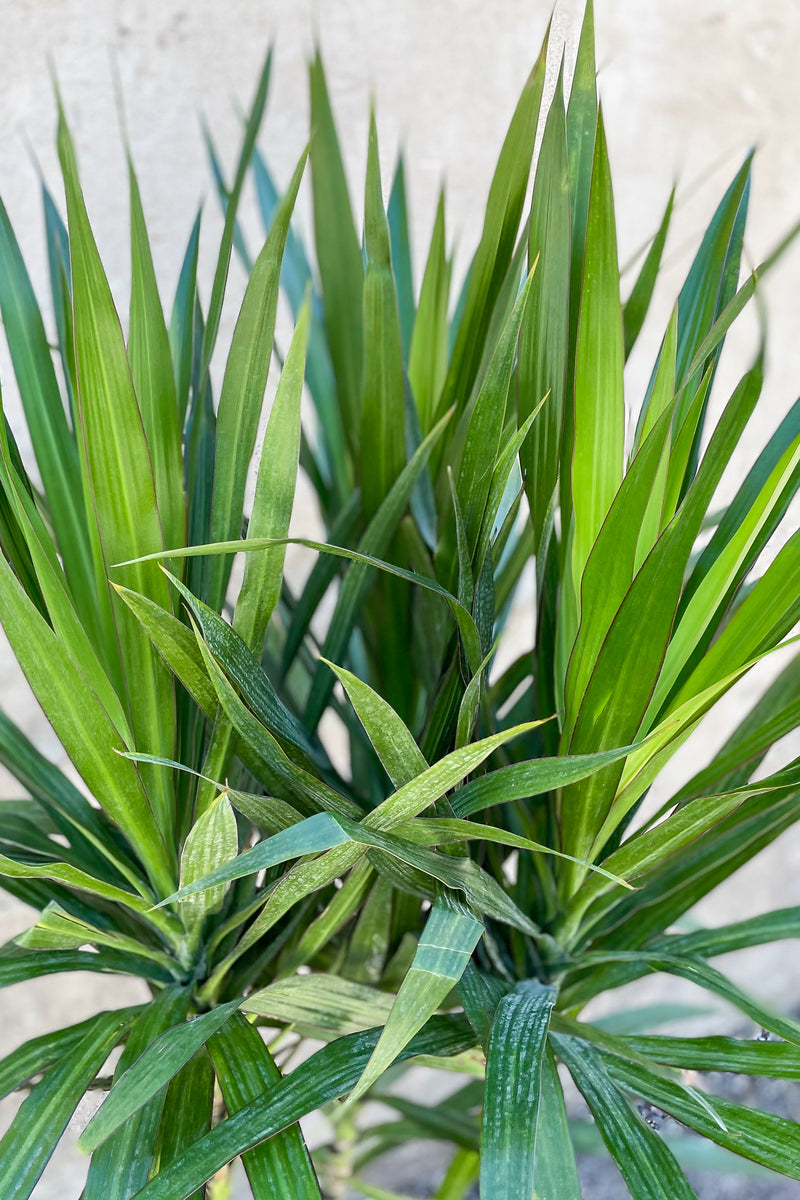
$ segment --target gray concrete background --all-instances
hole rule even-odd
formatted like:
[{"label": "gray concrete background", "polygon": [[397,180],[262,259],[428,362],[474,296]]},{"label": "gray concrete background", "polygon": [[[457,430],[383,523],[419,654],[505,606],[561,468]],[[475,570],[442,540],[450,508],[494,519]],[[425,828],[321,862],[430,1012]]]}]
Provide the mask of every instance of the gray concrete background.
[{"label": "gray concrete background", "polygon": [[[52,188],[59,194],[48,56],[55,66],[77,145],[88,206],[111,283],[124,314],[128,289],[127,188],[112,85],[112,59],[120,76],[159,279],[170,304],[183,248],[198,202],[206,200],[200,271],[207,297],[220,222],[199,134],[198,113],[205,114],[230,170],[240,135],[234,104],[248,105],[267,43],[276,40],[271,94],[261,144],[280,182],[285,182],[308,134],[305,62],[316,37],[321,43],[357,207],[360,211],[369,98],[376,98],[385,182],[401,141],[406,149],[418,280],[440,182],[447,181],[449,238],[462,248],[457,275],[475,241],[494,161],[515,101],[539,47],[550,8],[539,0],[332,0],[321,2],[129,0],[0,0],[0,41],[4,50],[0,98],[0,187],[40,296],[47,296],[46,267],[38,185],[27,147],[32,147]],[[800,212],[800,79],[796,66],[800,40],[800,9],[795,0],[690,0],[599,0],[596,12],[599,76],[615,185],[622,263],[655,231],[672,181],[678,179],[680,203],[650,324],[627,369],[628,395],[639,403],[656,346],[693,248],[725,185],[749,146],[758,144],[747,245],[748,262],[759,263]],[[800,343],[797,333],[800,252],[793,250],[764,286],[770,329],[767,381],[762,410],[726,484],[727,494],[799,392]],[[41,1031],[123,1002],[138,986],[108,977],[57,976],[0,992],[0,1054]],[[699,909],[698,919],[715,924],[800,900],[800,838],[790,833]],[[796,1002],[800,965],[794,946],[782,945],[723,964],[761,997],[786,1008]],[[730,702],[682,749],[663,791],[694,771],[778,667],[771,661],[736,688]],[[0,650],[0,701],[51,758],[63,757],[3,644]],[[37,1200],[63,1200],[79,1194],[82,1166],[68,1144],[52,1163],[35,1193]],[[756,330],[752,319],[731,336],[716,395],[724,400],[753,351]],[[554,40],[574,47],[580,4],[569,0],[557,6]],[[0,897],[0,940],[7,940],[30,922],[22,906]],[[0,379],[13,426],[23,432],[5,349],[0,352]],[[221,338],[223,352],[243,285],[242,271],[234,264]],[[317,521],[306,491],[298,497],[295,527],[309,531]],[[248,195],[245,221],[255,246],[259,227]],[[797,740],[774,751],[772,766],[798,751]],[[514,636],[528,638],[529,616],[519,612]],[[307,196],[300,204],[299,225],[309,231]],[[2,795],[16,795],[16,784],[2,775]],[[7,1123],[16,1102],[5,1101],[0,1120]],[[308,559],[292,554],[292,569],[304,570]],[[646,991],[660,994],[661,981],[651,980]]]}]

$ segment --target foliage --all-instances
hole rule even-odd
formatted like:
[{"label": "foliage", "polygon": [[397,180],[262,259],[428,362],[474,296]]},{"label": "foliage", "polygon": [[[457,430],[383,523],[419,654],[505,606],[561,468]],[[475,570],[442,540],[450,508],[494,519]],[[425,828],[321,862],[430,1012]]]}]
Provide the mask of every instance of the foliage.
[{"label": "foliage", "polygon": [[[108,1096],[80,1138],[91,1154],[86,1199],[200,1200],[208,1181],[240,1155],[255,1198],[337,1195],[343,1179],[407,1137],[440,1137],[455,1148],[438,1200],[465,1197],[475,1181],[491,1200],[572,1200],[581,1196],[574,1154],[593,1134],[568,1118],[561,1084],[569,1072],[635,1200],[694,1196],[681,1167],[687,1140],[662,1138],[641,1114],[649,1104],[750,1162],[800,1179],[800,1134],[795,1124],[696,1089],[685,1069],[799,1077],[800,1027],[742,992],[709,962],[723,952],[800,934],[800,914],[788,909],[715,930],[674,931],[681,916],[796,820],[800,763],[758,777],[769,746],[799,723],[795,657],[717,755],[656,813],[646,799],[653,781],[715,703],[760,660],[785,643],[798,619],[798,532],[763,564],[800,480],[800,406],[793,407],[723,511],[712,509],[721,480],[754,415],[762,386],[763,347],[709,428],[709,399],[727,332],[788,240],[737,289],[752,166],[749,155],[719,203],[678,297],[641,404],[624,395],[624,364],[647,317],[673,210],[672,196],[625,304],[621,299],[609,154],[595,86],[592,4],[588,6],[568,100],[561,71],[552,100],[543,101],[548,40],[521,94],[496,166],[479,243],[456,296],[441,199],[420,287],[415,289],[402,159],[385,207],[375,118],[370,121],[362,252],[320,58],[310,64],[312,140],[282,196],[257,145],[271,68],[266,59],[230,190],[207,134],[225,220],[212,288],[204,304],[197,277],[200,216],[191,229],[169,321],[159,297],[136,175],[130,162],[132,288],[126,337],[96,249],[64,112],[57,132],[68,222],[43,190],[57,345],[53,352],[10,222],[0,206],[0,309],[41,484],[21,459],[9,423],[0,430],[0,608],[10,646],[87,791],[49,764],[5,715],[0,720],[0,758],[29,796],[2,804],[0,871],[5,889],[40,912],[36,924],[0,952],[2,985],[71,969],[125,973],[145,980],[151,1000],[27,1042],[0,1063],[6,1093],[35,1081],[0,1145],[0,1173],[8,1200],[28,1198],[83,1093],[98,1082],[111,1049],[124,1046]],[[781,1041],[657,1036],[662,1011],[625,1030],[581,1016],[588,1001],[653,971],[676,975],[725,1000]],[[465,1080],[447,1101],[426,1108],[386,1089],[405,1061],[439,1064]],[[249,276],[216,401],[210,375],[233,248],[246,260]],[[315,489],[326,541],[289,538],[298,463]],[[252,170],[267,236],[252,259],[236,216],[246,174]],[[297,1120],[345,1096],[349,1104],[332,1108],[334,1140],[310,1157]],[[291,219],[309,158],[316,253],[309,257]],[[379,1095],[398,1118],[358,1134],[359,1099]],[[283,574],[290,539],[316,556],[301,589]],[[253,461],[272,359],[282,365],[260,455]],[[290,345],[274,346],[280,288],[295,317]],[[530,645],[514,645],[511,609],[527,619]],[[293,1051],[307,1037],[324,1043],[301,1062]],[[529,209],[524,216],[538,128],[542,132]],[[240,583],[231,575],[234,552],[245,555]],[[626,400],[639,417],[627,433]]]}]

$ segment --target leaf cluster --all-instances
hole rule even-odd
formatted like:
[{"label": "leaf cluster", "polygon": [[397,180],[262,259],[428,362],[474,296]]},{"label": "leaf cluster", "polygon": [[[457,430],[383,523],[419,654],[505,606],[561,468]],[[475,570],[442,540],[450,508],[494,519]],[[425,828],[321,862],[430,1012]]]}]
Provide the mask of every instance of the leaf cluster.
[{"label": "leaf cluster", "polygon": [[[490,1200],[580,1200],[575,1151],[587,1131],[568,1120],[558,1064],[574,1079],[634,1200],[694,1196],[683,1170],[686,1140],[663,1138],[642,1115],[650,1105],[757,1166],[800,1178],[797,1125],[699,1090],[687,1070],[800,1078],[800,1027],[738,988],[709,961],[732,950],[800,935],[800,913],[784,909],[716,929],[680,932],[681,917],[796,820],[800,763],[762,777],[766,751],[800,723],[800,658],[795,657],[695,777],[656,811],[647,794],[666,764],[730,687],[789,638],[798,618],[798,532],[764,565],[800,481],[800,401],[763,448],[754,428],[763,379],[763,346],[711,426],[706,417],[725,336],[795,232],[739,284],[753,158],[748,156],[719,202],[674,305],[643,398],[626,394],[624,365],[648,316],[675,203],[671,195],[625,301],[622,297],[611,170],[595,79],[593,11],[588,3],[568,97],[561,67],[552,99],[543,103],[549,32],[513,114],[490,188],[481,236],[457,293],[441,197],[417,288],[402,157],[385,203],[375,116],[370,119],[362,231],[355,218],[320,55],[309,66],[312,137],[283,193],[257,144],[271,76],[266,58],[230,187],[208,130],[205,135],[225,221],[209,295],[198,281],[199,213],[190,231],[170,313],[162,307],[134,165],[129,154],[131,299],[123,327],[93,236],[67,121],[59,103],[58,143],[67,216],[42,184],[56,341],[53,348],[8,216],[0,204],[0,312],[42,487],[4,419],[0,431],[0,617],[12,651],[85,788],[48,763],[6,715],[0,716],[0,759],[27,794],[0,809],[0,871],[5,889],[38,911],[36,924],[0,951],[0,985],[73,969],[134,974],[147,982],[151,1000],[27,1042],[0,1063],[2,1089],[31,1088],[0,1144],[0,1175],[7,1200],[28,1198],[84,1092],[99,1082],[110,1051],[122,1047],[108,1095],[80,1138],[91,1157],[85,1200],[202,1200],[210,1181],[241,1156],[254,1197],[318,1198],[404,1139],[435,1136],[455,1148],[438,1200],[459,1200],[476,1181]],[[623,1029],[581,1015],[588,1001],[654,971],[681,977],[728,1003],[779,1040],[667,1037],[655,1031],[675,1011],[643,1012]],[[427,1107],[386,1090],[408,1060],[460,1071],[466,1080],[446,1102]],[[216,397],[211,374],[232,254],[249,274]],[[325,531],[322,540],[289,536],[298,470],[311,482]],[[252,256],[239,221],[239,197],[251,173],[263,219],[264,245]],[[713,509],[721,482],[744,439],[758,450],[730,505]],[[333,1140],[311,1159],[298,1120],[329,1105]],[[313,253],[292,224],[304,175],[311,174]],[[358,1101],[372,1095],[392,1106],[397,1119],[358,1132]],[[283,571],[290,541],[315,557],[302,587]],[[287,346],[274,335],[281,292],[295,320]],[[257,454],[271,368],[281,371]],[[295,1065],[305,1038],[323,1045]]]}]

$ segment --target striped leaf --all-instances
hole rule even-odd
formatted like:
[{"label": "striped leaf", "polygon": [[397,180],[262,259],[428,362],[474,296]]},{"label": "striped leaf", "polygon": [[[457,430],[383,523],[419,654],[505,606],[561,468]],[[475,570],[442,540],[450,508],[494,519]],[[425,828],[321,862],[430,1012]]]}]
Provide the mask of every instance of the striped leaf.
[{"label": "striped leaf", "polygon": [[[281,1075],[258,1031],[237,1013],[210,1040],[209,1047],[227,1111],[233,1116],[281,1081]],[[243,1155],[242,1160],[255,1200],[319,1200],[321,1195],[314,1170],[299,1125],[295,1123]]]},{"label": "striped leaf", "polygon": [[483,932],[483,925],[468,909],[442,897],[434,903],[420,937],[412,965],[404,979],[378,1042],[351,1095],[353,1101],[362,1095],[374,1084],[436,1011],[459,980]]},{"label": "striped leaf", "polygon": [[405,465],[405,432],[403,356],[397,298],[392,265],[390,234],[382,197],[375,113],[371,115],[368,150],[364,239],[366,262],[363,289],[364,321],[364,354],[362,383],[360,443],[362,448],[361,463],[361,484],[365,520],[369,521],[375,514]]},{"label": "striped leaf", "polygon": [[534,1185],[540,1104],[543,1090],[543,1062],[550,1015],[556,999],[556,989],[533,982],[517,984],[513,991],[501,999],[493,1018],[486,1062],[486,1077],[481,1136],[481,1193],[499,1200],[530,1200]]},{"label": "striped leaf", "polygon": [[74,1049],[30,1092],[0,1143],[0,1168],[7,1200],[26,1200],[32,1193],[40,1176],[77,1106],[111,1051],[124,1036],[132,1020],[129,1013],[106,1012],[95,1016],[91,1028]]},{"label": "striped leaf", "polygon": [[[247,470],[253,453],[271,358],[282,261],[289,224],[307,156],[305,151],[296,168],[288,191],[277,211],[273,224],[251,274],[236,324],[221,390],[216,428],[215,467],[211,514],[211,541],[223,541],[240,534]],[[230,568],[228,560],[217,558],[210,562],[208,593],[211,607],[219,611],[224,599]]]}]

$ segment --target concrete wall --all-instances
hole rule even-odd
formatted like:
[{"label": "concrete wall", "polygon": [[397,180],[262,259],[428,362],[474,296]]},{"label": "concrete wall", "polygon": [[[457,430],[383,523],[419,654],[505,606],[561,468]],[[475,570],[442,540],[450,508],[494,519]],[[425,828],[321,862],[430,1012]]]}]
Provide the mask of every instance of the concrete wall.
[{"label": "concrete wall", "polygon": [[[188,230],[200,199],[207,199],[201,276],[207,297],[220,222],[198,129],[199,113],[207,118],[230,170],[240,134],[234,104],[248,105],[266,46],[275,38],[273,85],[261,145],[283,183],[308,136],[305,62],[317,36],[323,48],[334,104],[359,209],[369,97],[375,96],[386,180],[400,141],[406,148],[418,274],[440,182],[447,181],[449,233],[464,249],[474,244],[497,151],[518,94],[539,47],[550,10],[543,0],[335,0],[322,2],[133,0],[1,0],[0,19],[3,71],[0,80],[0,187],[40,294],[45,296],[46,274],[38,185],[27,147],[32,147],[53,189],[59,187],[54,147],[54,105],[47,64],[52,58],[75,135],[89,208],[113,288],[125,309],[128,284],[127,188],[115,107],[111,62],[119,72],[159,277],[170,300]],[[800,212],[800,77],[796,69],[800,16],[796,0],[728,0],[597,0],[599,74],[619,212],[620,257],[624,263],[656,228],[670,187],[677,178],[681,199],[652,325],[628,367],[630,396],[639,398],[689,254],[729,177],[750,145],[758,144],[747,251],[749,262],[758,263]],[[131,990],[120,981],[55,978],[0,993],[0,1053],[33,1033],[117,1002]],[[797,396],[800,370],[797,306],[800,252],[792,251],[764,288],[770,323],[769,370],[759,434],[765,437]],[[784,839],[701,915],[713,922],[800,899],[798,839]],[[4,648],[0,656],[1,700],[49,755],[59,758],[58,748]],[[42,1199],[77,1194],[80,1170],[67,1155],[50,1169],[36,1194]],[[717,395],[723,397],[752,352],[755,334],[752,322],[733,338]],[[761,961],[759,990],[787,1001],[798,979],[779,968],[782,954]],[[682,754],[678,771],[685,773],[723,737],[731,708]],[[569,0],[556,13],[556,37],[574,49],[580,4]],[[25,926],[29,916],[4,899],[0,913],[3,940]],[[221,343],[228,337],[244,277],[235,265]],[[0,374],[12,422],[20,429],[12,377],[3,351]],[[739,690],[732,708],[746,704],[772,668]],[[754,445],[748,441],[733,474],[741,476]],[[255,245],[259,229],[251,207],[245,221]],[[15,785],[3,776],[3,794],[15,795]],[[307,206],[301,203],[300,224],[309,229]]]}]

